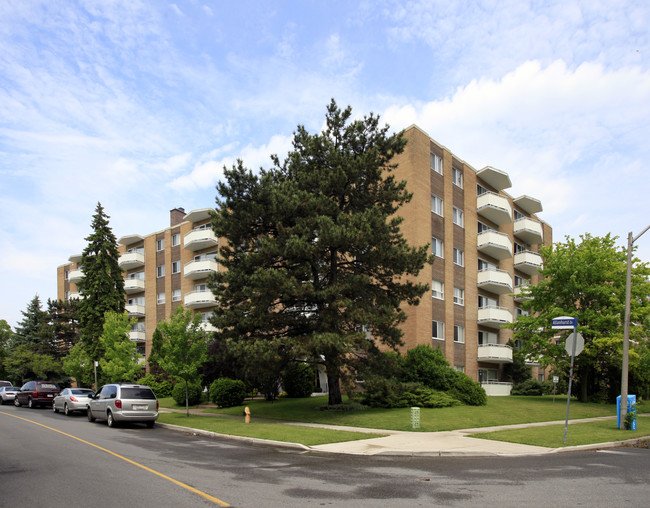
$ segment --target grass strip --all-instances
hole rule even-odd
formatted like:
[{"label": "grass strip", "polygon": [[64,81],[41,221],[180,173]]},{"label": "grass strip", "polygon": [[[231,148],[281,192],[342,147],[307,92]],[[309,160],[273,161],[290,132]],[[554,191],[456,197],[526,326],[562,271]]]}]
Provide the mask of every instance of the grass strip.
[{"label": "grass strip", "polygon": [[280,423],[258,422],[252,421],[248,424],[243,423],[243,419],[222,418],[211,416],[204,416],[190,415],[189,417],[182,413],[160,413],[157,421],[164,423],[209,431],[217,433],[301,444],[309,446],[382,437],[382,434],[342,431],[311,427],[297,426]]},{"label": "grass strip", "polygon": [[650,440],[650,416],[638,416],[637,421],[637,430],[618,430],[616,419],[593,422],[568,424],[567,433],[567,441],[563,443],[564,431],[564,425],[553,425],[514,429],[474,434],[470,437],[553,448],[612,442],[646,437]]}]

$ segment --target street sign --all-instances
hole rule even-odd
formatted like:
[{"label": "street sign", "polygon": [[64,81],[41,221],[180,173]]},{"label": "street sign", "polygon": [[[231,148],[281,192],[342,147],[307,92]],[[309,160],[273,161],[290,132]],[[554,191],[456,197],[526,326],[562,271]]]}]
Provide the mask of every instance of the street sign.
[{"label": "street sign", "polygon": [[563,330],[574,329],[577,325],[577,318],[568,316],[560,316],[562,317],[552,318],[552,329],[559,330]]},{"label": "street sign", "polygon": [[568,336],[566,341],[565,348],[566,352],[571,356],[573,353],[573,345],[575,340],[575,356],[579,355],[584,349],[584,340],[583,336],[579,333],[573,333]]}]

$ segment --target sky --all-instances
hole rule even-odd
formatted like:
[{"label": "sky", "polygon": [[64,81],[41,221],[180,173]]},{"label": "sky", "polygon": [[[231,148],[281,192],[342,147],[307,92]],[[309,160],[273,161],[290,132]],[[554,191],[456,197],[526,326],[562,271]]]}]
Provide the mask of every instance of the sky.
[{"label": "sky", "polygon": [[[322,129],[327,105],[333,97],[341,107],[350,105],[358,118],[373,112],[395,132],[415,124],[477,170],[489,165],[508,173],[514,186],[506,191],[514,197],[526,194],[541,200],[544,210],[538,216],[552,226],[554,242],[586,234],[619,236],[618,244],[626,245],[628,232],[639,233],[650,224],[648,165],[650,151],[650,2],[643,0],[458,0],[278,1],[142,0],[0,0],[0,316],[14,328],[35,294],[43,303],[56,298],[56,268],[84,249],[97,202],[102,203],[116,237],[160,231],[169,226],[169,209],[183,207],[186,211],[215,206],[216,186],[224,171],[240,157],[248,168],[271,167],[270,155],[286,156],[298,124],[315,133]],[[638,258],[650,262],[650,234],[636,240]]]}]

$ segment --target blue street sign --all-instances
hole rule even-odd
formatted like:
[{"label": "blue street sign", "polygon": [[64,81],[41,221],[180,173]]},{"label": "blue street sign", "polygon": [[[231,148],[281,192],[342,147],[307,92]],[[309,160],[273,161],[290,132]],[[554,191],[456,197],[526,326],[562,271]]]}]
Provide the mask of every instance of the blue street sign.
[{"label": "blue street sign", "polygon": [[574,329],[577,325],[577,318],[568,316],[563,316],[556,318],[552,319],[552,329],[557,329],[561,330],[570,329]]}]

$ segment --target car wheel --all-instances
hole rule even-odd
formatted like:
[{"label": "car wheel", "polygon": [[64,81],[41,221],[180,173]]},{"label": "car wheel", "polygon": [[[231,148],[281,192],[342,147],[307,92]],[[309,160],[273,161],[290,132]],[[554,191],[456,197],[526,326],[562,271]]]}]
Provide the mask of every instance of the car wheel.
[{"label": "car wheel", "polygon": [[70,413],[67,403],[65,403],[64,406],[64,413],[66,416],[70,416],[71,415],[71,411]]},{"label": "car wheel", "polygon": [[14,404],[16,407],[20,407],[21,405],[18,399],[19,398],[15,398],[14,400]]},{"label": "car wheel", "polygon": [[148,421],[147,420],[146,425],[148,428],[153,428],[155,424],[155,421]]},{"label": "car wheel", "polygon": [[116,427],[116,423],[113,416],[112,412],[109,410],[107,413],[107,425],[112,428]]},{"label": "car wheel", "polygon": [[33,409],[35,408],[35,406],[31,397],[29,398],[28,399],[28,408]]},{"label": "car wheel", "polygon": [[95,422],[96,419],[92,415],[91,409],[88,406],[87,411],[87,417],[88,421],[92,423]]},{"label": "car wheel", "polygon": [[58,408],[57,410],[54,400],[52,404],[52,409],[54,413],[58,413]]}]

